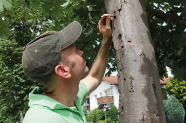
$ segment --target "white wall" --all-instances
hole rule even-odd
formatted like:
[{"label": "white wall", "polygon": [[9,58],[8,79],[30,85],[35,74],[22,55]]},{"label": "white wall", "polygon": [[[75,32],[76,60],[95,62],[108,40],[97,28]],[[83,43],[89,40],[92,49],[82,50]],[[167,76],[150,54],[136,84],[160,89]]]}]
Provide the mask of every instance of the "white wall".
[{"label": "white wall", "polygon": [[114,104],[117,108],[118,110],[119,106],[119,98],[118,85],[112,85],[113,87],[113,92]]},{"label": "white wall", "polygon": [[87,99],[86,99],[83,105],[83,106],[87,106],[88,103],[86,102],[88,102]]},{"label": "white wall", "polygon": [[118,109],[119,101],[118,86],[119,85],[110,85],[110,83],[105,81],[102,81],[102,82],[98,88],[94,90],[94,91],[90,93],[89,98],[90,96],[90,110],[92,110],[96,108],[98,108],[99,105],[97,105],[97,100],[95,100],[94,96],[96,93],[98,98],[100,97],[99,94],[101,92],[102,92],[102,96],[106,96],[105,94],[105,90],[112,88],[112,91],[114,99],[114,104]]}]

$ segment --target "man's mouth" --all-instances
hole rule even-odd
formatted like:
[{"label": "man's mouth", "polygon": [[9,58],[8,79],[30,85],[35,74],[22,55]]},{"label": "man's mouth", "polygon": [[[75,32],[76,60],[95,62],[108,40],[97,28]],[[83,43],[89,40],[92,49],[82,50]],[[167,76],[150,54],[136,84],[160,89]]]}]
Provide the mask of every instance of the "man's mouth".
[{"label": "man's mouth", "polygon": [[86,61],[85,60],[83,61],[85,64],[86,66]]}]

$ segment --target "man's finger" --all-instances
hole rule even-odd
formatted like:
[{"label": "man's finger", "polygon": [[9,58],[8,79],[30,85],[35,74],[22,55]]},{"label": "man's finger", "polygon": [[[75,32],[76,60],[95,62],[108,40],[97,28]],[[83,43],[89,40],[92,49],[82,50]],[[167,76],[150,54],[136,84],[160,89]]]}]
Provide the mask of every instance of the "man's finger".
[{"label": "man's finger", "polygon": [[110,27],[110,21],[111,21],[109,16],[107,16],[106,19],[106,26],[109,27]]},{"label": "man's finger", "polygon": [[110,14],[104,14],[100,17],[109,16],[113,16]]},{"label": "man's finger", "polygon": [[101,18],[98,23],[99,24],[101,24]]}]

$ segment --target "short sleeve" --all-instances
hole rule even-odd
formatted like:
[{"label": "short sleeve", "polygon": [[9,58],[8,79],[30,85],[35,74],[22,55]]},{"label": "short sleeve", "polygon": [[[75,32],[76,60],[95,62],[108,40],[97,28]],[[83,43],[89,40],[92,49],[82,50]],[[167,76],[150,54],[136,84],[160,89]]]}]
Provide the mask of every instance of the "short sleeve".
[{"label": "short sleeve", "polygon": [[87,94],[87,88],[86,84],[82,81],[80,81],[79,86],[79,91],[77,95],[78,96],[80,100],[80,103],[82,106],[86,98]]}]

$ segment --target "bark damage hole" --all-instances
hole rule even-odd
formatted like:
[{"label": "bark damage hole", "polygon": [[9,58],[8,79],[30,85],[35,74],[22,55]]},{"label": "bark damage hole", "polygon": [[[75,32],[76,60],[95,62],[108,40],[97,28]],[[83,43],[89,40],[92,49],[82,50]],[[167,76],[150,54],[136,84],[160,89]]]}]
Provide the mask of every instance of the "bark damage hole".
[{"label": "bark damage hole", "polygon": [[152,86],[155,93],[156,86],[153,82]]},{"label": "bark damage hole", "polygon": [[133,85],[133,80],[130,76],[129,81],[130,79],[130,91],[128,92],[133,93],[134,92]]},{"label": "bark damage hole", "polygon": [[148,123],[146,122],[151,123],[152,122],[152,118],[151,114],[150,116],[148,112],[144,115],[143,111],[142,114],[142,119],[140,121],[144,122],[142,123]]},{"label": "bark damage hole", "polygon": [[145,57],[145,55],[146,54],[142,53],[141,52],[140,57]]},{"label": "bark damage hole", "polygon": [[145,123],[145,120],[143,112],[142,113],[142,119],[139,121],[143,121],[143,123]]},{"label": "bark damage hole", "polygon": [[119,16],[122,9],[122,4],[120,7],[118,7],[117,11],[119,12]]},{"label": "bark damage hole", "polygon": [[157,88],[156,87],[154,83],[152,85],[153,89]]},{"label": "bark damage hole", "polygon": [[118,36],[119,41],[120,40],[122,39],[122,35],[120,33]]},{"label": "bark damage hole", "polygon": [[133,41],[128,41],[128,45],[129,44]]},{"label": "bark damage hole", "polygon": [[112,46],[111,44],[112,47],[112,51],[113,49],[114,54],[116,54],[116,49],[114,47],[114,43],[112,41]]},{"label": "bark damage hole", "polygon": [[123,46],[120,47],[123,49]]},{"label": "bark damage hole", "polygon": [[121,0],[121,3],[127,3],[127,1],[125,0]]},{"label": "bark damage hole", "polygon": [[123,112],[124,108],[122,105],[122,109],[121,112]]},{"label": "bark damage hole", "polygon": [[124,108],[125,107],[121,106],[121,110],[117,112],[120,113],[118,114],[123,113]]}]

